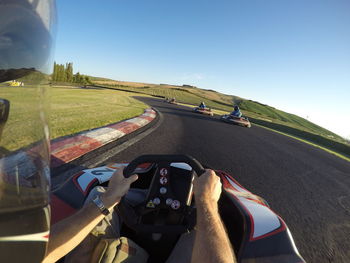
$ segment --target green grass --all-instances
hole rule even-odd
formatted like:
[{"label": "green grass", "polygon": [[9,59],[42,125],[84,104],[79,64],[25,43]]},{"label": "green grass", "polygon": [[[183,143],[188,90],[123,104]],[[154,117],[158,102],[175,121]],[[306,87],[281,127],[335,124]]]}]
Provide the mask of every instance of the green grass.
[{"label": "green grass", "polygon": [[97,89],[83,89],[72,87],[56,87],[48,88],[48,86],[39,88],[33,87],[19,87],[13,88],[2,85],[0,88],[0,97],[8,99],[11,102],[9,118],[4,128],[1,145],[11,151],[30,144],[42,138],[44,132],[41,128],[40,115],[38,108],[40,104],[40,97],[45,96],[50,99],[51,105],[49,112],[50,131],[51,139],[102,126],[113,123],[142,114],[147,106],[139,101],[131,97],[130,93],[120,91]]},{"label": "green grass", "polygon": [[145,94],[158,97],[166,97],[171,98],[175,97],[177,101],[190,104],[197,105],[203,100],[209,107],[227,110],[231,110],[232,106],[221,104],[209,98],[200,96],[191,91],[188,90],[188,88],[180,88],[182,87],[171,88],[161,87],[164,85],[159,85],[155,87],[143,86],[145,87],[132,87],[120,85],[102,85],[104,86],[112,88],[119,90],[135,92],[141,94]]},{"label": "green grass", "polygon": [[276,123],[287,125],[291,127],[296,128],[313,133],[340,141],[344,140],[339,136],[305,119],[293,114],[287,113],[269,106],[261,104],[260,103],[248,100],[244,100],[239,103],[241,109],[249,111],[251,113],[255,113],[255,116],[251,115],[250,117],[261,118],[261,117],[266,118]]},{"label": "green grass", "polygon": [[54,138],[75,133],[80,131],[94,128],[113,123],[121,120],[126,119],[142,114],[147,106],[139,101],[131,97],[129,93],[120,91],[106,90],[101,90],[65,88],[54,88],[51,89],[51,112],[50,116],[51,136]]},{"label": "green grass", "polygon": [[8,119],[4,127],[1,139],[1,146],[9,150],[14,150],[21,146],[25,146],[39,140],[43,137],[44,131],[40,127],[40,116],[39,112],[40,98],[43,94],[39,88],[25,87],[27,88],[19,87],[14,87],[2,86],[0,89],[0,97],[10,101],[10,110]]}]

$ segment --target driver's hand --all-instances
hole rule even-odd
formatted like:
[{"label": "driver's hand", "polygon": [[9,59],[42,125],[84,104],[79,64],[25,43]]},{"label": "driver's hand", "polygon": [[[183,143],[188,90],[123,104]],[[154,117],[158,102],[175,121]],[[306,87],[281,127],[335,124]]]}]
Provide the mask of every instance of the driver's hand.
[{"label": "driver's hand", "polygon": [[125,178],[123,174],[123,171],[124,167],[122,168],[117,168],[117,169],[112,176],[109,182],[108,188],[101,198],[102,198],[104,205],[108,208],[112,208],[117,204],[119,203],[121,199],[128,191],[130,187],[131,183],[135,182],[138,178],[136,174],[129,177],[130,178]]},{"label": "driver's hand", "polygon": [[196,176],[194,180],[194,187],[193,189],[196,200],[196,202],[200,201],[201,202],[213,202],[217,203],[220,197],[221,193],[222,185],[220,181],[220,179],[213,170],[207,169],[206,168],[206,172],[201,175],[200,177]]}]

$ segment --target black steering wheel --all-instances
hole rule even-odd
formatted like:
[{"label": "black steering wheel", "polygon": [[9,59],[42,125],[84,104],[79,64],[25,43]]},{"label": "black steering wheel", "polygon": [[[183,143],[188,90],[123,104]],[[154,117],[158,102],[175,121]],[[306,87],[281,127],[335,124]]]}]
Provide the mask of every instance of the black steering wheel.
[{"label": "black steering wheel", "polygon": [[[124,176],[128,177],[135,173],[136,168],[141,164],[150,163],[154,165],[155,169],[146,199],[140,204],[136,206],[132,206],[123,198],[117,208],[119,214],[126,225],[137,232],[153,233],[180,234],[186,232],[194,226],[195,222],[189,219],[194,217],[194,207],[191,205],[193,192],[192,191],[193,186],[192,183],[194,176],[194,172],[199,176],[205,172],[204,168],[197,160],[190,156],[186,155],[145,155],[135,158],[124,170]],[[174,163],[184,163],[190,166],[191,170],[186,172],[182,177],[172,173],[174,169]]]}]

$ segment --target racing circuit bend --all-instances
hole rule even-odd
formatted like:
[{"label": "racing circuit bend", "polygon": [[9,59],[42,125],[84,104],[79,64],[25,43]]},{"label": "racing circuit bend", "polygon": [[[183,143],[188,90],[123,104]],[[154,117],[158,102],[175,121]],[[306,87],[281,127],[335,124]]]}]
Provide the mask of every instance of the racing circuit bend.
[{"label": "racing circuit bend", "polygon": [[292,233],[299,251],[307,262],[349,262],[350,258],[350,219],[350,163],[328,153],[293,139],[256,126],[249,129],[221,122],[218,116],[212,117],[193,113],[190,108],[166,103],[159,99],[147,98],[137,98],[156,108],[163,115],[162,122],[157,129],[140,141],[114,156],[110,157],[105,163],[126,161],[130,161],[142,154],[190,154],[203,164],[213,168],[226,171],[233,175],[243,186],[266,199],[270,205],[287,223]]}]

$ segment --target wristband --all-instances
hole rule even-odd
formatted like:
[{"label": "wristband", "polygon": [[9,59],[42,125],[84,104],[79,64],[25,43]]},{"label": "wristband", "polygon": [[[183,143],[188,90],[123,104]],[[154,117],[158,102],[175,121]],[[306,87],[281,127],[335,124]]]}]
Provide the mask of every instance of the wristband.
[{"label": "wristband", "polygon": [[110,214],[110,212],[104,205],[102,201],[99,196],[97,196],[91,201],[99,208],[100,212],[106,216],[106,215]]}]

